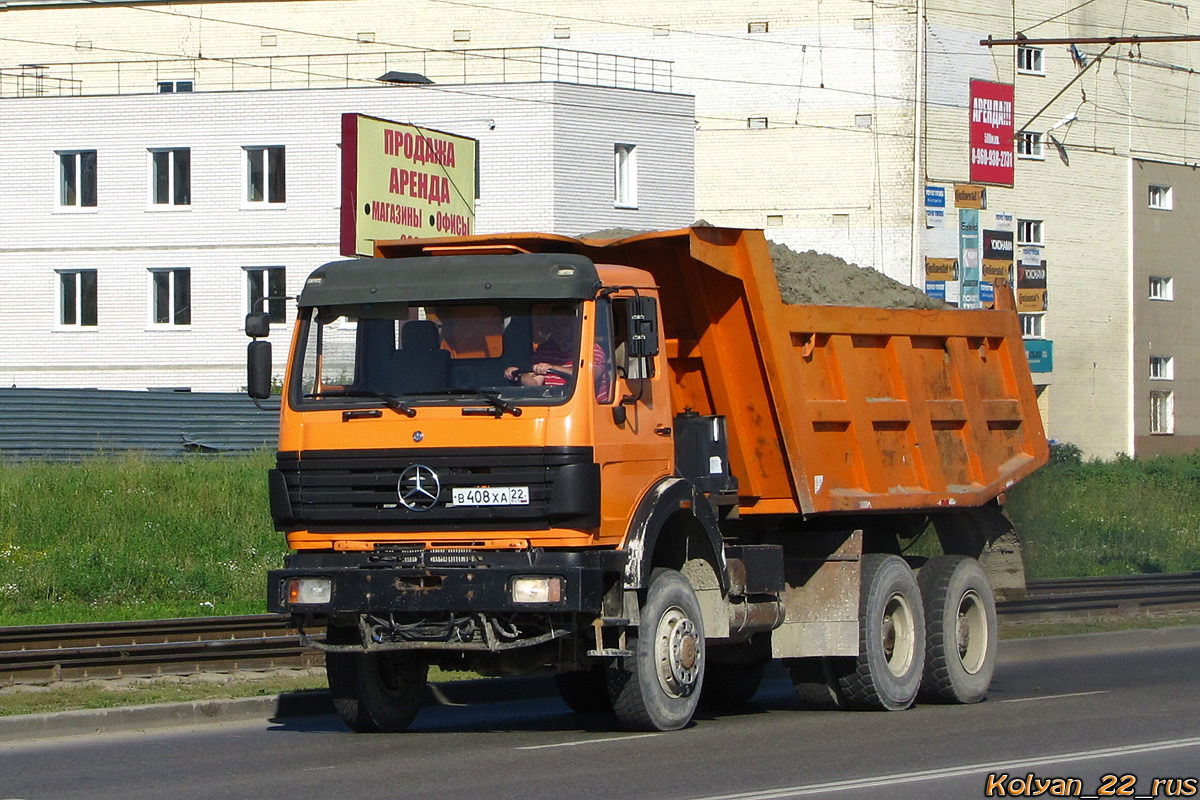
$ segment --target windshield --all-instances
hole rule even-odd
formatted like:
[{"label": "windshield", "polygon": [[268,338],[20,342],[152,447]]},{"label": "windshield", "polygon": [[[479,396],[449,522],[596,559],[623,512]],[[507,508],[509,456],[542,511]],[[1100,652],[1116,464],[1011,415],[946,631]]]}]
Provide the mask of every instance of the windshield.
[{"label": "windshield", "polygon": [[302,308],[300,341],[294,368],[291,402],[296,406],[324,408],[382,404],[407,412],[424,405],[475,405],[491,403],[501,410],[510,405],[553,405],[565,402],[574,388],[579,349],[580,305],[574,302],[512,301],[423,304],[393,303]]}]

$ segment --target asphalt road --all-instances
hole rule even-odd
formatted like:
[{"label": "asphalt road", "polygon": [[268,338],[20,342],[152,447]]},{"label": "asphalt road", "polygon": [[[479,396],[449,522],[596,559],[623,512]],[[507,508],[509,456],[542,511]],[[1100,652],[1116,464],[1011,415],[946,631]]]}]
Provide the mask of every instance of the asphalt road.
[{"label": "asphalt road", "polygon": [[[332,716],[221,724],[0,745],[0,799],[43,800],[62,798],[347,798],[690,798],[697,800],[823,796],[842,798],[982,798],[990,782],[994,796],[1048,796],[1056,788],[1081,796],[1151,796],[1156,778],[1158,797],[1200,795],[1200,627],[1004,642],[990,699],[977,706],[919,706],[901,713],[812,712],[800,709],[783,674],[773,672],[745,714],[700,715],[690,728],[671,734],[631,734],[620,731],[609,717],[573,714],[556,698],[496,701],[469,707],[426,707],[409,734],[368,736],[351,734]],[[1023,785],[1031,773],[1036,780],[1079,779],[1079,784]]]}]

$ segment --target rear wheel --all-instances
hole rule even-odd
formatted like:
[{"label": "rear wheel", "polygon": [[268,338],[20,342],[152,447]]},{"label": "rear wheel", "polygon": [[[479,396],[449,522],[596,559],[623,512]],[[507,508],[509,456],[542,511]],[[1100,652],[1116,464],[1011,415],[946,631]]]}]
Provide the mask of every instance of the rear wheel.
[{"label": "rear wheel", "polygon": [[853,667],[837,678],[839,692],[851,708],[863,710],[901,710],[911,706],[920,687],[925,655],[925,624],[920,592],[916,579],[906,562],[900,556],[881,554],[863,555],[859,617],[859,656],[846,664]]},{"label": "rear wheel", "polygon": [[926,659],[921,687],[921,698],[928,701],[947,703],[974,703],[985,699],[994,671],[997,642],[997,624],[994,598],[989,581],[977,560],[960,554],[934,557],[920,571],[918,579],[924,606],[926,629]]},{"label": "rear wheel", "polygon": [[[342,720],[353,730],[360,733],[401,732],[411,725],[423,702],[428,670],[428,664],[413,654],[398,652],[367,653],[347,652],[327,652],[326,657],[326,673],[335,709]],[[352,628],[331,628],[327,631],[327,641],[333,644],[352,644],[358,641],[357,631]]]},{"label": "rear wheel", "polygon": [[704,631],[699,605],[690,583],[678,571],[660,568],[653,571],[641,613],[633,657],[625,657],[608,672],[608,687],[614,711],[624,727],[631,730],[667,731],[682,728],[691,720],[698,702],[705,669]]}]

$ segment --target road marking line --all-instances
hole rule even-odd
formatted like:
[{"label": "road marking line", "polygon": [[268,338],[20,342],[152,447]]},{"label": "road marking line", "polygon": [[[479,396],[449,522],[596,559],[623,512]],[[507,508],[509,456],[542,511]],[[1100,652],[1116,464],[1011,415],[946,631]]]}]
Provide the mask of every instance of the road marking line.
[{"label": "road marking line", "polygon": [[596,739],[575,741],[533,746],[524,746],[515,748],[519,750],[535,750],[562,747],[568,747],[591,744],[624,741],[643,738],[655,737],[665,735],[661,733],[645,733],[647,734],[628,735],[618,736]]},{"label": "road marking line", "polygon": [[697,797],[692,800],[769,800],[867,788],[888,787],[903,783],[912,783],[964,776],[982,772],[999,772],[1007,770],[1018,770],[1055,764],[1066,761],[1083,761],[1186,748],[1200,747],[1200,736],[1148,743],[1065,753],[1004,762],[986,762],[961,766],[848,780],[722,795]]},{"label": "road marking line", "polygon": [[1096,690],[1098,691],[1081,692],[1051,695],[1009,699],[998,701],[1002,703],[1014,703],[1056,699],[1096,695],[1109,693],[1108,690]]}]

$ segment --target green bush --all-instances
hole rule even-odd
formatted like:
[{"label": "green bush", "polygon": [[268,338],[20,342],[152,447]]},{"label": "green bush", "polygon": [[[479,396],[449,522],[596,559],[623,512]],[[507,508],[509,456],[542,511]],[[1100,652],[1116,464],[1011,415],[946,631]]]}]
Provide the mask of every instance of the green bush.
[{"label": "green bush", "polygon": [[[30,463],[0,465],[0,625],[258,613],[265,611],[265,572],[282,564],[286,549],[284,538],[271,524],[265,477],[273,459],[271,453],[231,457],[193,456],[179,460],[160,460],[138,455],[101,456],[80,464]],[[1009,490],[1007,504],[1024,544],[1028,575],[1035,578],[1200,570],[1200,455],[1084,462],[1077,447],[1057,445],[1053,463]],[[925,537],[918,544],[936,546],[936,538]]]},{"label": "green bush", "polygon": [[265,570],[281,564],[286,544],[270,522],[265,477],[273,456],[264,453],[237,457],[190,456],[181,460],[161,460],[139,455],[98,457],[79,464],[29,463],[0,465],[0,624],[263,613]]},{"label": "green bush", "polygon": [[1057,446],[1061,457],[1008,491],[1008,508],[1024,545],[1028,577],[1035,578],[1112,575],[1200,570],[1200,453],[1138,460],[1123,454],[1108,462],[1093,460],[1086,463]]}]

